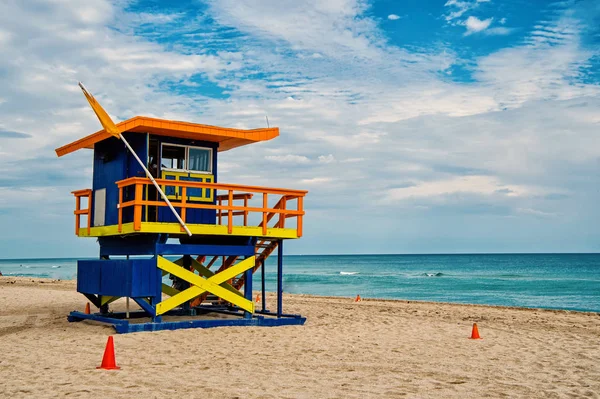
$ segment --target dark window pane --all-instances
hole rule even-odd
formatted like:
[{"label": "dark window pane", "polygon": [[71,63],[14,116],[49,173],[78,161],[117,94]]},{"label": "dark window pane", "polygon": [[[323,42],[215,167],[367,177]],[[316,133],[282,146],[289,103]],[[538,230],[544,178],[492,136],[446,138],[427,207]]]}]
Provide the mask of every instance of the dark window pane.
[{"label": "dark window pane", "polygon": [[174,169],[185,169],[185,147],[163,145],[162,150],[162,154],[161,167],[165,168]]}]

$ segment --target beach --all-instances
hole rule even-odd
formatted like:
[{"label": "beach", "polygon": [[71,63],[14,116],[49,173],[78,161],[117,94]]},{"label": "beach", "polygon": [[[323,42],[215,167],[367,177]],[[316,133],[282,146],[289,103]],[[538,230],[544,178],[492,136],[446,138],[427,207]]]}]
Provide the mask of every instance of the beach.
[{"label": "beach", "polygon": [[[111,327],[86,322],[68,323],[66,316],[71,310],[83,310],[87,300],[76,291],[76,281],[0,276],[0,397],[79,397],[150,398],[167,396],[221,398],[361,398],[369,397],[436,398],[522,397],[527,398],[600,397],[600,315],[591,313],[362,298],[360,303],[352,298],[284,295],[284,312],[301,314],[308,319],[304,326],[264,328],[235,327],[152,332],[116,335]],[[118,371],[98,370],[109,334],[114,336]],[[481,340],[470,340],[472,324],[478,323]],[[274,295],[268,295],[267,303],[271,309],[275,304]],[[124,309],[124,300],[115,303],[115,309]]]}]

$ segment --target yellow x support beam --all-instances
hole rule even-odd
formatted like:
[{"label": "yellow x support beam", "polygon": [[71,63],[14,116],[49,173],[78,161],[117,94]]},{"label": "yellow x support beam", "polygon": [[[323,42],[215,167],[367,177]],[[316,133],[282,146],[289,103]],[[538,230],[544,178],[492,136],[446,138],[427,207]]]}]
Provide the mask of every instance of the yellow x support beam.
[{"label": "yellow x support beam", "polygon": [[229,288],[220,285],[229,280],[253,267],[255,263],[255,256],[250,257],[229,268],[206,279],[199,276],[164,258],[159,256],[157,262],[157,266],[161,269],[186,281],[193,286],[161,302],[156,305],[156,314],[160,315],[202,294],[207,291],[251,313],[254,313],[254,303],[243,297],[239,291],[232,292]]},{"label": "yellow x support beam", "polygon": [[[207,279],[214,277],[215,273],[203,265],[195,259],[191,259],[191,265],[199,274],[201,276]],[[218,284],[222,287],[227,289],[233,293],[237,295],[242,295],[239,291],[230,284],[226,282],[222,282],[224,283]],[[179,266],[183,266],[184,262],[183,257],[173,262]],[[174,295],[169,295],[172,296]]]}]

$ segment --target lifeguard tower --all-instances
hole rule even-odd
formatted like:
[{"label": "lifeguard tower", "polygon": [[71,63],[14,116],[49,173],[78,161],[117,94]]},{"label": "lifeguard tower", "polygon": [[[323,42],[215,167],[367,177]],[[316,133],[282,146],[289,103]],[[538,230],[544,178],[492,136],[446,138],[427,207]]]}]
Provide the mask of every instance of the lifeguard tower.
[{"label": "lifeguard tower", "polygon": [[[128,145],[104,129],[57,149],[56,153],[60,157],[81,149],[93,149],[93,188],[75,191],[75,234],[80,237],[97,237],[100,247],[99,260],[79,260],[77,267],[77,288],[98,310],[90,314],[74,311],[68,317],[69,321],[91,320],[112,324],[118,333],[200,327],[301,325],[306,319],[298,315],[284,314],[282,306],[283,241],[302,237],[305,191],[220,183],[218,179],[218,154],[238,147],[273,139],[279,135],[279,128],[243,130],[137,116],[115,125]],[[277,251],[277,302],[275,311],[267,310],[265,287],[265,260]],[[142,310],[113,313],[108,306],[118,298],[131,298]],[[253,273],[261,269],[261,308],[256,310],[252,292]]]}]

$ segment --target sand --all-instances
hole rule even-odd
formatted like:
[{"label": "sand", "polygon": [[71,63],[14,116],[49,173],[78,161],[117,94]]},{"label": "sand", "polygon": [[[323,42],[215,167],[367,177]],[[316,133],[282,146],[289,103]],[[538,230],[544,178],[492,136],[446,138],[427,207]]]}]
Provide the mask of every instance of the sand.
[{"label": "sand", "polygon": [[[72,310],[83,310],[87,300],[75,290],[75,282],[22,278],[0,277],[0,398],[34,397],[161,398],[166,397],[207,398],[444,398],[521,397],[525,398],[600,397],[600,318],[599,314],[406,301],[365,300],[356,304],[352,298],[340,298],[288,295],[284,297],[285,312],[304,314],[308,319],[304,326],[265,328],[235,327],[135,333],[114,336],[117,364],[123,368],[118,371],[98,370],[108,336],[115,333],[112,328],[88,322],[68,323],[65,316]],[[473,322],[478,323],[482,340],[469,340]],[[274,305],[274,295],[269,295],[266,302]]]}]

